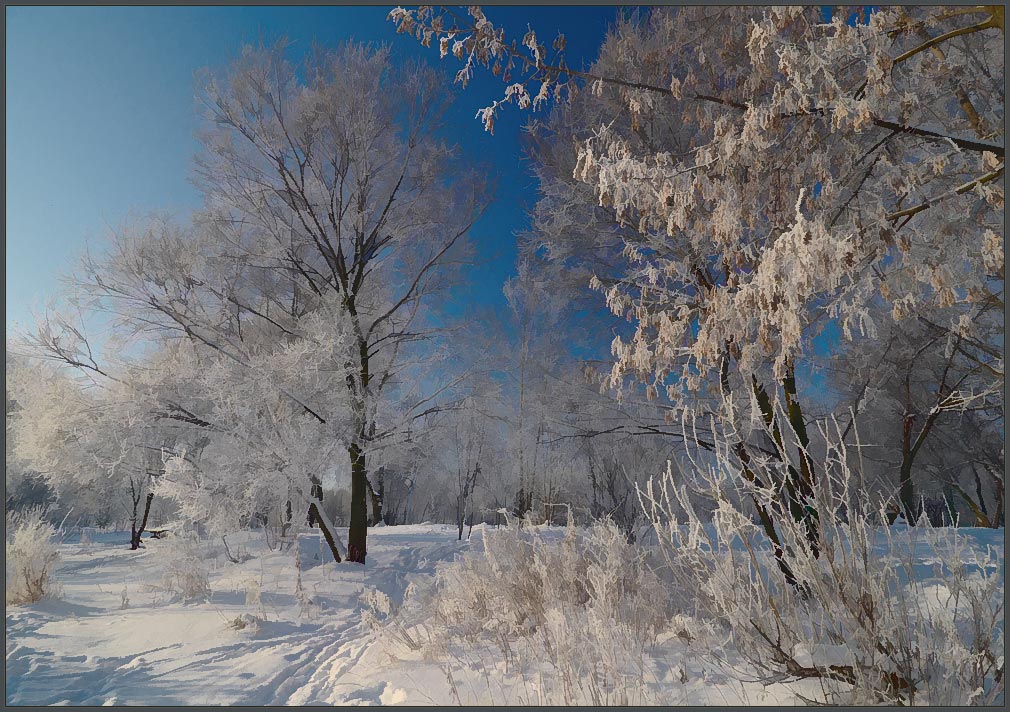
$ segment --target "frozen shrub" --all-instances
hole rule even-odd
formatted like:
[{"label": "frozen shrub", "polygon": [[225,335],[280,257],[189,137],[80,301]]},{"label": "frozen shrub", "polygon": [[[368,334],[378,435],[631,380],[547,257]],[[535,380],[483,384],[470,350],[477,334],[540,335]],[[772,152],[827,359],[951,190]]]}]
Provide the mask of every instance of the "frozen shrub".
[{"label": "frozen shrub", "polygon": [[[397,616],[395,606],[386,594],[376,589],[367,589],[362,593],[361,600],[364,606],[363,617],[364,622],[374,631],[381,631],[387,637],[393,639],[400,644],[411,650],[419,650],[423,647],[412,635],[408,627],[401,616]],[[408,600],[413,589],[409,585],[404,597],[404,603]]]},{"label": "frozen shrub", "polygon": [[425,647],[431,656],[471,659],[477,650],[488,645],[498,648],[511,676],[534,682],[524,688],[537,691],[518,701],[530,704],[627,704],[653,701],[645,680],[648,675],[645,652],[666,625],[669,618],[664,587],[643,556],[611,521],[597,522],[581,535],[571,522],[562,532],[545,527],[510,525],[498,531],[483,530],[483,549],[439,567],[431,587],[408,596],[402,609],[395,613],[386,597],[373,595],[373,618],[386,620],[386,631],[409,647]]},{"label": "frozen shrub", "polygon": [[262,584],[259,579],[249,578],[244,582],[245,596],[245,606],[252,607],[262,608]]},{"label": "frozen shrub", "polygon": [[245,603],[246,607],[256,612],[256,617],[262,620],[266,620],[267,616],[262,594],[264,574],[261,561],[261,569],[259,577],[248,576],[242,583],[245,595]]},{"label": "frozen shrub", "polygon": [[210,596],[209,573],[207,562],[208,552],[196,533],[183,531],[165,540],[158,553],[164,567],[160,589],[178,595],[184,600],[204,599]]},{"label": "frozen shrub", "polygon": [[[760,678],[770,682],[818,680],[824,698],[818,702],[955,705],[1000,703],[1003,698],[1003,554],[970,546],[967,533],[955,528],[933,528],[924,515],[915,527],[888,526],[889,501],[870,501],[836,423],[832,431],[821,428],[824,453],[815,463],[810,496],[800,501],[801,509],[789,510],[782,491],[764,484],[786,482],[800,449],[796,440],[783,444],[790,433],[769,433],[766,442],[777,442],[778,455],[741,462],[734,447],[740,436],[726,432],[681,470],[694,472],[693,490],[706,489],[716,506],[713,518],[707,522],[692,509],[688,483],[676,480],[671,467],[657,482],[650,482],[643,497],[682,601],[693,616],[719,623],[728,645],[737,651]],[[755,523],[747,501],[769,513],[778,542],[773,545],[765,523]]]},{"label": "frozen shrub", "polygon": [[20,605],[59,595],[59,587],[54,578],[54,572],[60,558],[57,542],[57,529],[44,518],[44,511],[40,508],[33,508],[23,512],[8,512],[6,518],[6,539],[5,543],[6,563],[5,596],[7,605]]}]

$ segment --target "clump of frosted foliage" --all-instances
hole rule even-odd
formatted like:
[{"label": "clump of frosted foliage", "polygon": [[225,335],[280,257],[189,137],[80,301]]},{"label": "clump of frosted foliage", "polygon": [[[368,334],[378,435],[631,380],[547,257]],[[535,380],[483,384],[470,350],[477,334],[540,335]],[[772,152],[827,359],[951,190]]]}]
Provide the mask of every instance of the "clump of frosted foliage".
[{"label": "clump of frosted foliage", "polygon": [[500,530],[483,532],[483,547],[439,567],[429,589],[410,591],[400,611],[392,611],[388,599],[373,607],[377,615],[388,619],[387,628],[395,638],[411,646],[415,641],[431,655],[442,659],[456,655],[472,660],[472,652],[489,646],[497,649],[509,672],[509,678],[537,682],[522,689],[513,701],[528,704],[626,704],[661,701],[651,696],[644,652],[671,621],[664,585],[639,548],[632,544],[612,521],[602,521],[581,532],[570,521],[566,528],[519,526],[513,523]]},{"label": "clump of frosted foliage", "polygon": [[159,548],[158,555],[163,561],[163,570],[161,582],[161,589],[169,593],[176,594],[184,600],[196,600],[208,598],[211,594],[209,579],[208,554],[207,548],[195,532],[183,531],[166,539]]},{"label": "clump of frosted foliage", "polygon": [[[823,449],[813,468],[812,495],[801,504],[808,516],[794,517],[769,483],[781,483],[797,462],[788,453],[798,451],[794,433],[785,432],[777,457],[749,459],[746,473],[731,444],[738,436],[724,431],[680,468],[669,468],[663,476],[649,483],[643,497],[676,590],[690,606],[689,615],[718,624],[732,647],[755,677],[767,682],[818,682],[823,703],[860,704],[1000,704],[1003,698],[1003,552],[976,540],[970,528],[932,527],[925,515],[912,527],[889,524],[890,501],[873,501],[860,486],[858,455],[850,454],[838,427],[820,432]],[[716,508],[711,518],[697,515],[687,494],[706,490]],[[770,515],[777,543],[771,543],[768,529],[753,513],[757,505]],[[688,483],[680,472],[694,475]]]},{"label": "clump of frosted foliage", "polygon": [[60,560],[57,529],[44,518],[44,511],[40,508],[33,508],[24,512],[8,512],[6,516],[6,539],[5,544],[6,564],[5,597],[7,605],[21,605],[60,595],[60,590],[54,572]]}]

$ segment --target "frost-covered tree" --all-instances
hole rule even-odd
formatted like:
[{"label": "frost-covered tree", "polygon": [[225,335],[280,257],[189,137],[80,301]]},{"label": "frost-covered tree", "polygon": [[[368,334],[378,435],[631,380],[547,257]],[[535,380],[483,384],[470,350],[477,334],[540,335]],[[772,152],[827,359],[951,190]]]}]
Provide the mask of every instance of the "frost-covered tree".
[{"label": "frost-covered tree", "polygon": [[[1002,315],[976,311],[973,334],[967,337],[951,333],[927,319],[912,318],[884,324],[877,338],[843,343],[828,368],[829,382],[843,392],[839,402],[850,409],[845,422],[858,421],[864,433],[873,432],[872,449],[866,453],[867,463],[877,462],[878,476],[897,490],[903,512],[916,521],[923,496],[946,498],[951,507],[958,501],[967,506],[976,522],[991,525],[990,514],[999,520],[999,512],[987,512],[986,500],[1002,501],[1002,378],[999,343],[1002,337]],[[971,497],[962,484],[970,481]]]},{"label": "frost-covered tree", "polygon": [[[75,282],[84,302],[113,315],[120,338],[141,337],[158,344],[185,341],[189,368],[217,370],[225,386],[213,387],[183,369],[186,399],[175,400],[171,412],[204,433],[228,434],[202,447],[209,461],[256,439],[263,447],[245,451],[243,461],[258,472],[301,473],[311,481],[306,498],[318,503],[327,448],[316,448],[307,460],[295,462],[294,454],[308,443],[338,442],[348,457],[352,479],[348,559],[364,563],[369,481],[367,457],[412,419],[439,406],[447,385],[439,382],[422,392],[407,375],[422,361],[438,354],[426,308],[448,285],[466,246],[466,234],[485,206],[485,182],[461,165],[455,150],[440,137],[440,120],[450,98],[430,71],[390,63],[388,50],[348,44],[337,50],[313,50],[300,64],[290,61],[283,45],[246,49],[225,72],[207,77],[200,92],[208,113],[198,161],[198,181],[207,203],[188,226],[157,218],[120,230],[106,254],[87,258]],[[153,390],[171,391],[170,377]]]},{"label": "frost-covered tree", "polygon": [[131,523],[131,548],[138,549],[151,512],[155,483],[163,471],[163,462],[171,448],[171,435],[148,418],[142,401],[134,399],[131,387],[121,383],[110,382],[101,386],[76,379],[72,371],[32,359],[22,361],[14,370],[7,385],[19,405],[9,429],[17,460],[39,473],[62,500],[80,507],[80,516],[100,518],[110,502],[101,500],[110,494],[125,507],[126,518]]},{"label": "frost-covered tree", "polygon": [[[33,339],[37,351],[92,376],[97,383],[112,382],[126,385],[150,421],[172,428],[175,446],[169,455],[170,475],[159,480],[163,494],[182,504],[184,515],[220,533],[249,523],[254,515],[283,510],[284,526],[293,518],[289,503],[319,508],[319,493],[313,491],[328,463],[320,458],[309,468],[303,453],[332,454],[332,446],[346,441],[347,399],[343,388],[333,388],[334,379],[342,385],[351,349],[343,308],[338,301],[321,299],[307,306],[287,301],[291,286],[258,268],[224,259],[210,231],[157,216],[118,228],[101,258],[85,255],[71,298],[111,318],[112,345],[146,343],[146,349],[129,358],[107,352],[99,358],[83,331],[62,317],[45,321]],[[270,492],[277,495],[279,501],[264,502]],[[248,321],[246,309],[262,316]]]},{"label": "frost-covered tree", "polygon": [[515,516],[521,516],[532,508],[535,495],[544,483],[537,476],[543,472],[543,462],[539,460],[545,433],[549,427],[547,414],[552,405],[548,392],[551,371],[557,367],[560,342],[563,332],[559,329],[562,303],[551,294],[549,285],[536,277],[527,264],[520,264],[516,275],[507,282],[503,289],[517,334],[517,343],[509,368],[517,395],[513,437],[515,466],[517,470],[518,489],[513,509]]},{"label": "frost-covered tree", "polygon": [[[549,172],[540,236],[543,247],[569,259],[608,260],[591,281],[615,314],[633,322],[634,334],[614,338],[611,385],[622,388],[630,377],[674,403],[696,411],[705,392],[722,391],[708,403],[756,403],[772,434],[787,426],[797,433],[800,456],[782,488],[793,516],[807,517],[814,468],[806,453],[812,446],[802,405],[803,380],[818,357],[814,340],[830,322],[846,337],[873,336],[887,323],[914,315],[928,319],[957,338],[973,338],[973,312],[1002,301],[1003,115],[1003,9],[889,8],[862,15],[841,8],[828,21],[819,8],[657,8],[619,18],[589,71],[575,71],[562,63],[563,37],[548,52],[532,29],[517,45],[476,8],[466,18],[442,9],[393,10],[398,28],[466,62],[456,79],[465,84],[477,66],[489,68],[507,83],[505,98],[479,113],[488,130],[507,101],[532,110],[563,97],[546,123],[551,141],[575,151]],[[745,440],[740,458],[781,449]],[[572,215],[592,215],[591,229],[581,234]],[[610,217],[610,230],[599,230],[590,207]],[[563,203],[586,205],[582,213],[558,208]],[[1002,362],[992,363],[1001,380]]]},{"label": "frost-covered tree", "polygon": [[382,433],[375,413],[386,388],[401,366],[402,353],[424,328],[419,315],[432,293],[444,287],[448,267],[465,243],[464,237],[486,203],[482,183],[457,164],[451,147],[438,138],[439,123],[449,97],[433,74],[418,66],[398,68],[390,63],[388,50],[347,45],[336,52],[312,52],[300,70],[278,50],[246,50],[225,75],[207,81],[204,94],[214,125],[206,133],[199,173],[208,198],[208,221],[242,254],[271,266],[278,274],[293,275],[301,295],[334,295],[345,310],[353,340],[351,368],[345,379],[353,422],[347,452],[351,465],[351,519],[347,558],[364,563],[368,489],[366,455],[370,443]]},{"label": "frost-covered tree", "polygon": [[448,444],[454,460],[453,487],[455,498],[454,522],[458,532],[458,540],[462,539],[465,524],[468,518],[472,527],[474,517],[473,504],[475,490],[484,475],[481,467],[487,467],[491,454],[489,443],[487,419],[482,417],[471,409],[464,409],[459,412],[464,417],[454,418],[455,422],[449,428]]},{"label": "frost-covered tree", "polygon": [[14,393],[13,380],[18,377],[18,370],[24,366],[21,357],[11,351],[9,345],[5,353],[5,507],[7,511],[21,511],[52,504],[53,492],[44,479],[25,465],[16,454],[14,430],[21,407]]},{"label": "frost-covered tree", "polygon": [[345,368],[348,341],[339,329],[339,316],[321,308],[288,325],[293,337],[285,343],[261,344],[261,348],[251,348],[243,365],[215,353],[202,353],[188,341],[181,341],[165,355],[163,387],[170,384],[189,393],[199,394],[204,406],[198,411],[209,427],[190,429],[190,449],[175,456],[159,490],[179,502],[183,513],[221,535],[261,518],[285,533],[295,524],[295,513],[307,513],[313,504],[321,509],[321,498],[315,488],[347,438],[334,426],[325,427],[287,393],[310,402],[334,423],[347,422],[346,400],[332,382]]}]

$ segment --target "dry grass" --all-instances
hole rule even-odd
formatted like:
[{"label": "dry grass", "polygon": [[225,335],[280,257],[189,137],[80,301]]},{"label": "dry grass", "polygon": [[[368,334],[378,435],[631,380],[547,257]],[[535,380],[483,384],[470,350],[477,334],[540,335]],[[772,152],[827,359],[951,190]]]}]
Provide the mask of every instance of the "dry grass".
[{"label": "dry grass", "polygon": [[40,508],[34,508],[22,513],[6,513],[6,564],[5,597],[7,605],[23,605],[59,595],[60,589],[54,577],[54,571],[60,559],[57,543],[57,529],[44,519],[44,511]]},{"label": "dry grass", "polygon": [[429,588],[412,591],[398,612],[382,594],[371,594],[372,614],[391,638],[446,664],[450,679],[453,662],[482,668],[493,698],[521,704],[637,704],[658,702],[648,681],[651,674],[647,652],[671,619],[665,588],[643,555],[611,521],[603,521],[580,533],[570,522],[566,530],[512,525],[498,531],[484,531],[484,548],[440,567]]}]

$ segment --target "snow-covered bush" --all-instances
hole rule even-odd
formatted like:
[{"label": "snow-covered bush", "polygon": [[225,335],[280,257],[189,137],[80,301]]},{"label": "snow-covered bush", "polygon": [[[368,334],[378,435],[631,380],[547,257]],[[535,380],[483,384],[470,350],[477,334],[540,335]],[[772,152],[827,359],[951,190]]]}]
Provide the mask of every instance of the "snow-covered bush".
[{"label": "snow-covered bush", "polygon": [[264,574],[262,567],[259,576],[249,576],[242,581],[242,585],[245,595],[245,606],[254,612],[254,617],[261,621],[267,620],[267,615],[262,595],[263,594]]},{"label": "snow-covered bush", "polygon": [[[812,462],[811,495],[799,501],[800,509],[790,511],[785,493],[791,468],[799,469],[797,441],[784,442],[792,433],[767,433],[778,445],[774,454],[741,462],[734,447],[742,435],[724,432],[705,455],[690,458],[696,482],[677,481],[671,468],[642,494],[685,609],[695,617],[720,624],[731,647],[766,681],[818,680],[826,702],[905,704],[999,704],[1003,698],[1003,552],[971,544],[969,530],[932,527],[925,516],[913,527],[887,525],[889,501],[872,502],[859,485],[858,456],[849,453],[836,423],[832,433],[823,427],[824,455]],[[717,506],[711,522],[697,515],[687,494],[700,486],[705,487]],[[769,516],[759,523],[746,506],[747,501]],[[688,513],[678,522],[675,511]]]},{"label": "snow-covered bush", "polygon": [[160,587],[165,592],[178,595],[184,600],[203,599],[208,598],[211,593],[209,581],[208,553],[207,548],[196,533],[183,531],[167,538],[159,549],[158,554],[164,566]]},{"label": "snow-covered bush", "polygon": [[387,619],[386,631],[410,647],[422,647],[438,658],[461,656],[471,661],[478,650],[490,646],[499,650],[510,678],[537,682],[524,686],[518,701],[528,704],[623,704],[653,702],[645,679],[650,673],[643,654],[670,621],[665,588],[642,554],[610,520],[596,523],[581,534],[570,521],[565,530],[511,524],[498,531],[483,530],[483,548],[439,567],[429,590],[408,591],[403,608],[397,612],[382,595],[373,601],[374,617]]},{"label": "snow-covered bush", "polygon": [[17,605],[34,602],[59,595],[59,587],[54,577],[54,571],[60,559],[60,554],[57,545],[57,529],[44,518],[44,509],[36,507],[22,512],[8,512],[6,518],[6,537],[5,544],[6,564],[5,597],[7,605]]}]

